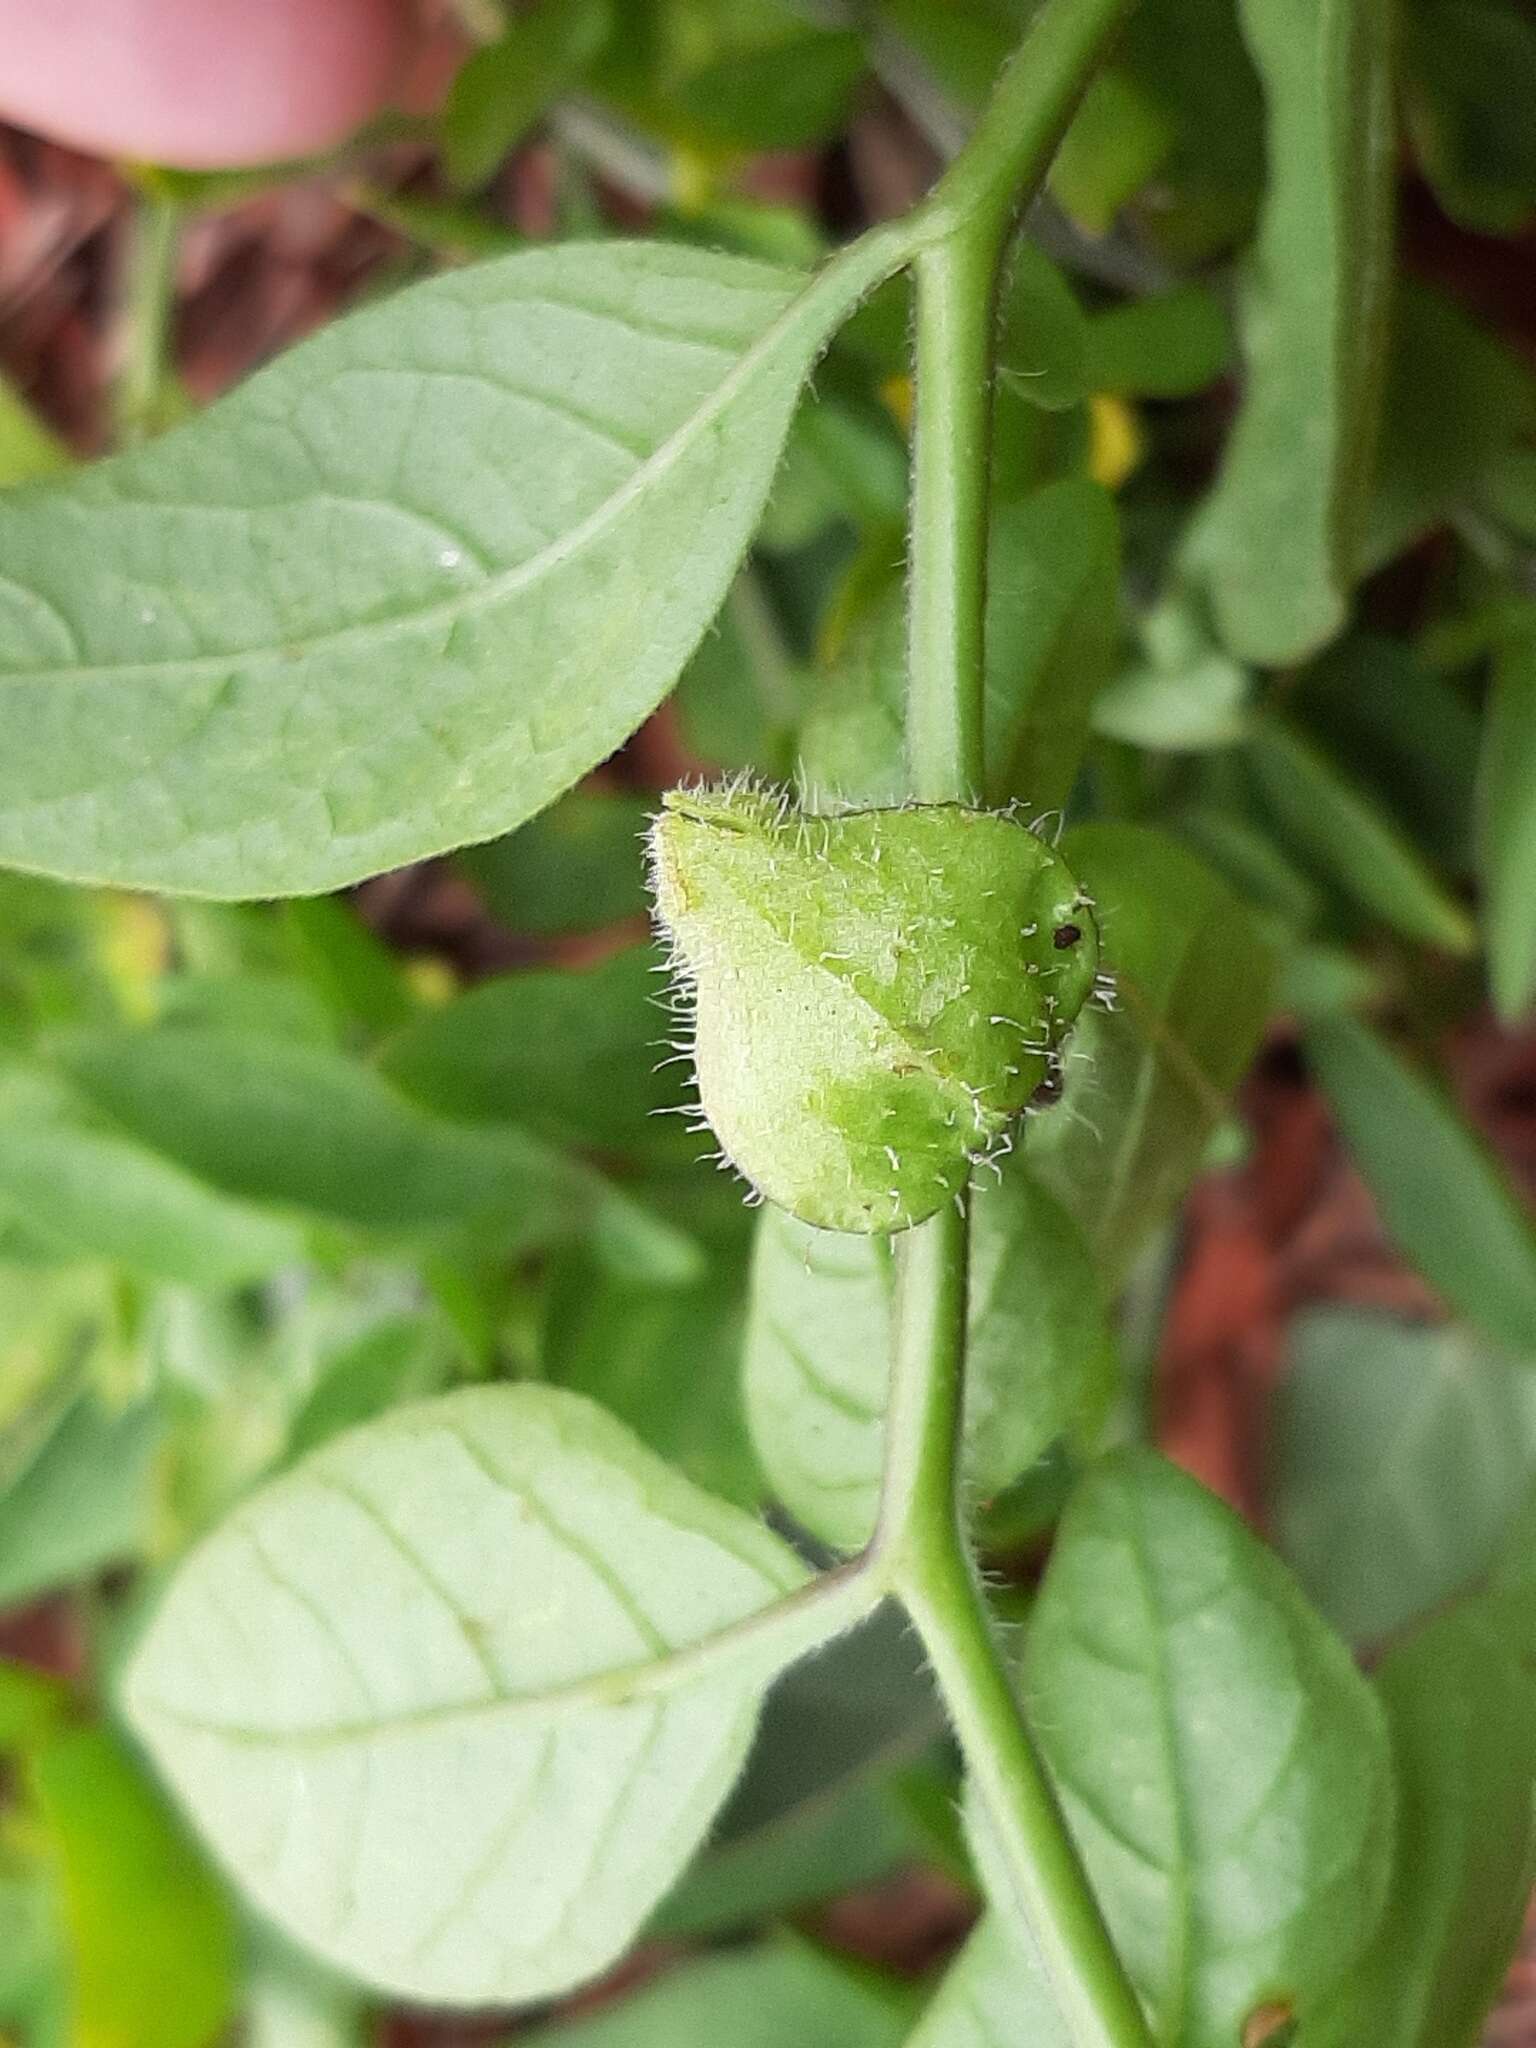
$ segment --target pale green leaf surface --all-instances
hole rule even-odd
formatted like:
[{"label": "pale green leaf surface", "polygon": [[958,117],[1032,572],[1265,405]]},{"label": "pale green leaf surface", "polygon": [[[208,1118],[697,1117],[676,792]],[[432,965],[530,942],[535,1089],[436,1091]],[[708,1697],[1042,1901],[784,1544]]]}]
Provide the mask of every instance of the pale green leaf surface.
[{"label": "pale green leaf surface", "polygon": [[667,243],[564,244],[442,275],[329,327],[182,430],[58,484],[25,487],[0,502],[0,676],[6,703],[0,783],[0,859],[41,872],[219,896],[310,893],[516,826],[614,749],[661,699],[717,608],[761,509],[798,390],[829,331],[892,258],[879,238],[805,288],[794,273]]},{"label": "pale green leaf surface", "polygon": [[1080,1225],[1111,1284],[1124,1277],[1150,1230],[1170,1212],[1193,1177],[1264,1026],[1275,969],[1273,954],[1239,900],[1205,866],[1170,838],[1140,826],[1100,823],[1069,833],[1063,849],[1095,900],[1103,934],[1103,962],[1118,986],[1116,1011],[1086,1010],[1070,1048],[1064,1099],[1030,1124],[1026,1150],[1031,1169]]},{"label": "pale green leaf surface", "polygon": [[744,1645],[700,1673],[637,1696],[629,1674],[753,1614],[802,1580],[791,1553],[747,1516],[695,1490],[586,1400],[543,1386],[471,1388],[401,1410],[335,1441],[246,1502],[183,1566],[132,1664],[126,1693],[132,1721],[223,1862],[278,1925],[340,1966],[398,1992],[441,2001],[514,2003],[549,1996],[597,1973],[621,1951],[691,1853],[741,1764],[773,1657]]},{"label": "pale green leaf surface", "polygon": [[1268,1498],[1275,1541],[1320,1609],[1352,1641],[1374,1644],[1461,1590],[1488,1566],[1505,1523],[1536,1473],[1536,1387],[1528,1360],[1505,1357],[1466,1328],[1413,1326],[1370,1311],[1334,1307],[1309,1310],[1290,1326],[1288,1367],[1278,1389],[1268,1472]]},{"label": "pale green leaf surface", "polygon": [[1304,1036],[1304,1048],[1309,1065],[1326,1095],[1356,1164],[1369,1187],[1388,1235],[1445,1300],[1477,1328],[1516,1355],[1536,1356],[1536,1228],[1502,1164],[1440,1089],[1408,1067],[1366,1025],[1346,1015],[1313,1018]]},{"label": "pale green leaf surface", "polygon": [[[757,1450],[777,1495],[808,1530],[843,1549],[856,1550],[873,1530],[882,1463],[891,1342],[892,1260],[890,1242],[816,1230],[781,1211],[768,1210],[759,1222],[744,1370],[748,1414]],[[983,1496],[1000,1492],[1064,1433],[1088,1433],[1106,1403],[1115,1368],[1103,1294],[1078,1227],[1055,1199],[1030,1178],[1015,1154],[975,1190],[967,1387],[967,1482]]]},{"label": "pale green leaf surface", "polygon": [[1024,1666],[1032,1719],[1122,1956],[1149,2005],[1156,2038],[1186,2048],[1232,2048],[1250,2011],[1271,1998],[1292,2001],[1304,2020],[1372,1934],[1388,1880],[1392,1805],[1388,1742],[1380,1708],[1339,1641],[1314,1614],[1285,1568],[1224,1505],[1176,1468],[1146,1451],[1097,1465],[1069,1505],[1029,1627]]}]

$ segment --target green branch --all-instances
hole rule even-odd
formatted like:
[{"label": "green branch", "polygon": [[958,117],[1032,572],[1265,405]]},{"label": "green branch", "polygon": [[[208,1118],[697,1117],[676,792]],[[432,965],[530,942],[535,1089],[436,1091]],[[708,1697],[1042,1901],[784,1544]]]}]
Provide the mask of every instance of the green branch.
[{"label": "green branch", "polygon": [[[922,802],[979,801],[984,797],[984,632],[994,305],[1004,248],[1021,201],[1038,182],[1128,0],[1046,0],[967,146],[910,223],[916,250],[916,421],[911,504],[907,734],[909,787]],[[969,1553],[958,1498],[967,1309],[968,1217],[958,1205],[898,1238],[894,1357],[877,1553],[924,1640],[987,1816],[1011,1903],[1033,1934],[1061,2010],[1080,2048],[1150,2048],[1145,2018],[1112,1944],[1019,1704]]]}]

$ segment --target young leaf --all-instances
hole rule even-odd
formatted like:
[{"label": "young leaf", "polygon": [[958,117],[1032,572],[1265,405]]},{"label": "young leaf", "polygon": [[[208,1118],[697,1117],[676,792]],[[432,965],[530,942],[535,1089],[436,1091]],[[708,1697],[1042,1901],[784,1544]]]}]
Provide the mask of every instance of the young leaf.
[{"label": "young leaf", "polygon": [[234,2013],[237,1962],[235,1932],[227,1900],[171,1814],[118,1739],[103,1728],[70,1726],[43,1743],[28,1759],[26,1778],[61,1884],[70,1969],[73,2041],[108,2048],[153,2040],[158,2048],[205,2048],[222,2037]]},{"label": "young leaf", "polygon": [[1295,843],[1360,906],[1412,940],[1453,953],[1470,953],[1476,941],[1471,920],[1426,864],[1414,845],[1365,792],[1350,781],[1316,749],[1276,718],[1261,721],[1248,744],[1247,755],[1263,798]]},{"label": "young leaf", "polygon": [[1536,1230],[1501,1165],[1440,1091],[1403,1064],[1368,1027],[1347,1015],[1313,1019],[1303,1037],[1307,1060],[1328,1099],[1392,1240],[1451,1306],[1503,1347],[1517,1354],[1536,1355]]},{"label": "young leaf", "polygon": [[1236,896],[1171,838],[1138,826],[1100,823],[1070,833],[1064,846],[1095,902],[1104,928],[1104,961],[1118,988],[1116,1012],[1087,1011],[1074,1038],[1063,1101],[1030,1124],[1026,1153],[1031,1169],[1080,1225],[1110,1286],[1122,1281],[1149,1231],[1174,1207],[1196,1170],[1266,1022],[1275,957]]},{"label": "young leaf", "polygon": [[[768,1211],[759,1224],[744,1369],[747,1406],[754,1442],[777,1496],[804,1527],[838,1548],[855,1551],[873,1531],[881,1467],[891,1335],[892,1256],[889,1241],[819,1231],[781,1212]],[[967,1482],[985,1497],[1010,1484],[1061,1435],[1090,1432],[1113,1381],[1113,1352],[1102,1291],[1079,1229],[1059,1203],[1032,1180],[1016,1154],[975,1192],[966,1397]]]},{"label": "young leaf", "polygon": [[1518,1021],[1536,1000],[1536,619],[1533,615],[1530,631],[1504,645],[1498,653],[1483,735],[1478,810],[1478,865],[1485,896],[1484,918],[1493,998],[1500,1015],[1508,1024]]},{"label": "young leaf", "polygon": [[525,2037],[524,2048],[683,2048],[708,2042],[728,2043],[733,2048],[895,2048],[904,2039],[911,1998],[905,1988],[822,1953],[801,1942],[782,1937],[754,1948],[685,1963],[606,2012],[580,2020],[559,2022]]},{"label": "young leaf", "polygon": [[1389,51],[1392,12],[1383,0],[1241,0],[1243,31],[1265,85],[1269,182],[1241,323],[1246,375],[1244,397],[1218,481],[1200,516],[1191,556],[1209,583],[1219,631],[1233,653],[1265,664],[1294,661],[1323,645],[1339,628],[1357,569],[1375,439],[1390,257],[1393,135]]},{"label": "young leaf", "polygon": [[764,1608],[804,1577],[790,1552],[747,1516],[697,1491],[587,1401],[544,1386],[472,1388],[402,1409],[336,1440],[247,1501],[183,1566],[131,1664],[126,1697],[131,1720],[221,1859],[276,1923],[341,1967],[404,1995],[456,2003],[516,2003],[553,1995],[597,1973],[620,1953],[692,1852],[743,1760],[763,1687],[787,1652],[744,1636],[691,1664],[688,1649]]},{"label": "young leaf", "polygon": [[1373,1645],[1460,1591],[1487,1567],[1508,1517],[1536,1474],[1536,1387],[1528,1360],[1508,1358],[1460,1327],[1417,1327],[1373,1312],[1335,1307],[1309,1310],[1290,1327],[1288,1367],[1279,1387],[1266,1486],[1276,1543],[1324,1614],[1349,1640]]},{"label": "young leaf", "polygon": [[1530,1670],[1531,1612],[1490,1596],[1451,1611],[1393,1651],[1376,1675],[1393,1739],[1399,1795],[1395,1873],[1385,1915],[1375,1940],[1307,2037],[1320,2048],[1355,2048],[1366,2039],[1382,2048],[1473,2048],[1514,1952],[1536,1874],[1536,1689]]},{"label": "young leaf", "polygon": [[1129,300],[1094,316],[1087,325],[1085,377],[1087,388],[1161,399],[1185,397],[1206,388],[1228,369],[1232,352],[1231,324],[1223,301],[1207,287],[1194,284],[1177,287],[1150,297]]},{"label": "young leaf", "polygon": [[1097,1466],[1069,1505],[1029,1627],[1025,1664],[1035,1727],[1122,1956],[1151,2010],[1155,2037],[1189,2048],[1233,2048],[1252,2010],[1273,2000],[1294,2006],[1304,2020],[1344,1973],[1373,1930],[1386,1886],[1391,1844],[1391,1768],[1381,1711],[1337,1638],[1318,1620],[1281,1564],[1226,1507],[1174,1467],[1150,1453],[1127,1453]]},{"label": "young leaf", "polygon": [[224,897],[310,893],[514,827],[614,749],[668,689],[717,608],[760,512],[801,383],[832,328],[894,259],[892,238],[875,236],[806,285],[791,272],[663,242],[540,248],[432,279],[330,327],[179,431],[99,467],[0,500],[0,669],[7,687],[8,737],[0,772],[0,859],[37,871]]}]

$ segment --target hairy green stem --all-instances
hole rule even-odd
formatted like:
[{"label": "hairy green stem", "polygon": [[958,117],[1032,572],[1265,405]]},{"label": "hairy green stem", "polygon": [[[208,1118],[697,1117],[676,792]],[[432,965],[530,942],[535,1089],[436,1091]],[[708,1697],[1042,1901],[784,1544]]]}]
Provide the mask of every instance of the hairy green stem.
[{"label": "hairy green stem", "polygon": [[[907,731],[909,787],[923,802],[974,801],[984,798],[984,631],[994,304],[1003,251],[1023,194],[1037,184],[1127,0],[1046,0],[969,143],[909,225],[916,247],[916,419],[911,506]],[[958,1498],[965,1362],[969,1224],[959,1204],[898,1238],[894,1353],[877,1555],[923,1638],[985,1810],[1011,1904],[1029,1928],[1077,2048],[1150,2048],[1146,2021],[1110,1939],[1022,1712],[969,1552]]]}]

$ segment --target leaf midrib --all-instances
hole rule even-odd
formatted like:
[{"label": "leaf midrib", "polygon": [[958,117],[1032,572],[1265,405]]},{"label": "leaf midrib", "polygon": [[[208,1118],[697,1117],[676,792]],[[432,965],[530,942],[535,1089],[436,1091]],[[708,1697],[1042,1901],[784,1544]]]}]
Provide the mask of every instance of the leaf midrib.
[{"label": "leaf midrib", "polygon": [[264,642],[218,654],[176,657],[150,661],[93,664],[0,671],[0,683],[21,686],[219,675],[242,665],[328,653],[441,626],[452,627],[531,586],[575,558],[680,464],[779,345],[817,308],[822,297],[852,300],[884,273],[885,265],[866,263],[857,266],[835,262],[811,279],[725,376],[703,403],[591,512],[527,560],[495,574],[473,588],[457,590],[439,601],[409,612],[383,615],[323,632],[299,642]]}]

